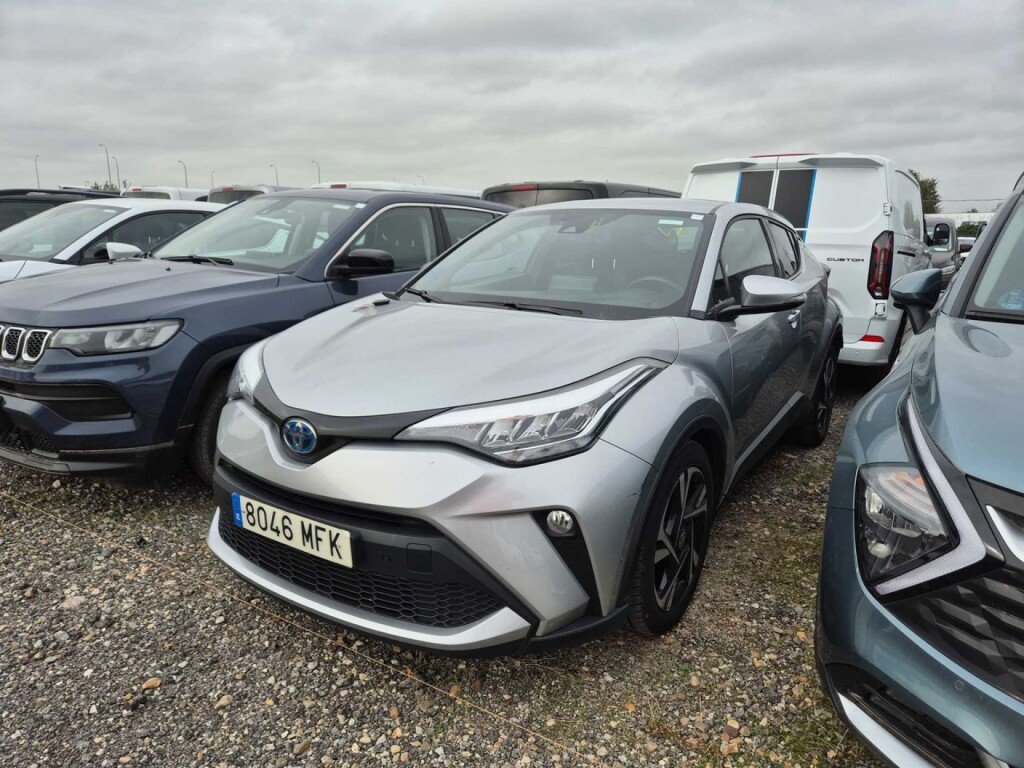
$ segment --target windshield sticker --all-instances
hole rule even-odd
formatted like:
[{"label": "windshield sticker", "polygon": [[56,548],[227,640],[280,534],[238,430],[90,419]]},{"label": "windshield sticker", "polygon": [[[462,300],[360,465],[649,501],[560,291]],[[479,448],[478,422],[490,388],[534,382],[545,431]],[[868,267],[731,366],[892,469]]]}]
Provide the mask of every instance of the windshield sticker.
[{"label": "windshield sticker", "polygon": [[704,214],[691,214],[690,217],[693,220],[700,221],[704,218]]},{"label": "windshield sticker", "polygon": [[[338,203],[331,206],[336,209],[342,209],[346,210],[352,207],[347,204]],[[358,208],[363,206],[364,204],[360,203],[354,206]]]},{"label": "windshield sticker", "polygon": [[660,226],[677,227],[683,226],[685,222],[683,220],[665,219],[659,219],[658,223],[660,229]]},{"label": "windshield sticker", "polygon": [[1007,293],[1000,297],[998,304],[1001,309],[1019,311],[1024,309],[1024,289],[1019,289]]}]

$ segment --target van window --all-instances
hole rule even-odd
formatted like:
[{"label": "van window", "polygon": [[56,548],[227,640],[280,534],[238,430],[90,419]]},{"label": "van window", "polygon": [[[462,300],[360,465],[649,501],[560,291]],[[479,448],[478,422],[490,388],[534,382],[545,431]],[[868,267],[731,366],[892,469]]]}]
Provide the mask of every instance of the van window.
[{"label": "van window", "polygon": [[171,199],[171,195],[167,192],[153,191],[128,191],[123,194],[123,197],[153,199],[160,199],[167,200]]},{"label": "van window", "polygon": [[594,194],[589,189],[556,188],[540,189],[509,189],[497,190],[489,193],[485,198],[489,201],[509,205],[519,208],[552,203],[594,199]]},{"label": "van window", "polygon": [[774,171],[770,170],[763,171],[746,171],[741,173],[736,194],[736,202],[749,203],[768,207],[769,203]]},{"label": "van window", "polygon": [[894,211],[902,224],[903,230],[907,235],[920,240],[924,239],[922,200],[919,186],[907,175],[901,172],[895,173],[898,195],[898,210]]},{"label": "van window", "polygon": [[775,222],[768,221],[768,230],[773,243],[781,272],[781,277],[790,278],[799,271],[800,263],[796,245],[793,237],[789,231]]},{"label": "van window", "polygon": [[788,220],[798,231],[806,229],[815,177],[815,169],[794,169],[792,170],[780,170],[776,190],[773,209]]}]

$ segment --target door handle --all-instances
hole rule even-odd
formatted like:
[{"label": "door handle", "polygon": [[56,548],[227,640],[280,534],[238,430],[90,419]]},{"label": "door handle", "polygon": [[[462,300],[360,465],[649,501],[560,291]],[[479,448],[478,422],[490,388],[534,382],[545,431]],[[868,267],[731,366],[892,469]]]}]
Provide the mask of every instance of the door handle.
[{"label": "door handle", "polygon": [[797,309],[789,315],[788,315],[787,319],[792,328],[796,329],[798,325],[801,312]]}]

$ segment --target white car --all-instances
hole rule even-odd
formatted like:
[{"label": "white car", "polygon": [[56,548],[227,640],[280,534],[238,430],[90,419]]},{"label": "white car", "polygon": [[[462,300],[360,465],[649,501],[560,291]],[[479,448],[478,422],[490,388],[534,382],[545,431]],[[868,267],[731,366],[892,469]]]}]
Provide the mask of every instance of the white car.
[{"label": "white car", "polygon": [[763,155],[698,164],[691,170],[682,197],[743,202],[765,205],[786,217],[816,256],[830,267],[829,294],[842,310],[844,339],[840,362],[861,365],[888,366],[895,360],[906,324],[904,313],[896,309],[890,296],[890,284],[907,273],[930,267],[920,187],[909,171],[883,156],[840,154]]},{"label": "white car", "polygon": [[31,217],[0,231],[0,282],[27,277],[146,252],[224,207],[220,204],[185,201],[165,201],[111,197],[101,199],[69,203]]}]

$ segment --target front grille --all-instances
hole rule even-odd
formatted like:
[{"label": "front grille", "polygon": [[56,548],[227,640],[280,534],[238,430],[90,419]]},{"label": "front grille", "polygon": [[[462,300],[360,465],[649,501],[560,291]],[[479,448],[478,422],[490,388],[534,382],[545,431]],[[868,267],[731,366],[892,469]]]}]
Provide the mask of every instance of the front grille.
[{"label": "front grille", "polygon": [[853,701],[863,709],[880,725],[913,748],[917,752],[925,755],[939,768],[985,768],[976,750],[961,738],[916,709],[901,701],[892,691],[860,669],[842,664],[828,665],[828,673],[837,691]]},{"label": "front grille", "polygon": [[2,355],[4,359],[13,360],[19,356],[21,338],[24,332],[24,328],[12,327],[8,327],[4,332],[2,344]]},{"label": "front grille", "polygon": [[222,510],[219,527],[221,538],[238,553],[261,568],[295,585],[337,602],[377,614],[432,627],[450,628],[464,626],[487,616],[500,609],[502,604],[497,598],[479,588],[464,583],[442,583],[417,580],[355,568],[347,568],[273,541],[235,525],[229,510]]},{"label": "front grille", "polygon": [[0,425],[0,447],[19,453],[26,454],[36,452],[54,455],[58,453],[57,449],[46,436],[38,432],[12,427],[5,428]]},{"label": "front grille", "polygon": [[929,643],[953,660],[1012,696],[1024,701],[1024,573],[1004,567],[980,577],[972,578],[919,597],[911,598],[889,605],[894,614],[911,627]]},{"label": "front grille", "polygon": [[50,331],[34,329],[27,332],[25,335],[24,347],[22,353],[23,358],[28,362],[36,362],[42,354],[44,350],[46,342],[50,334]]}]

